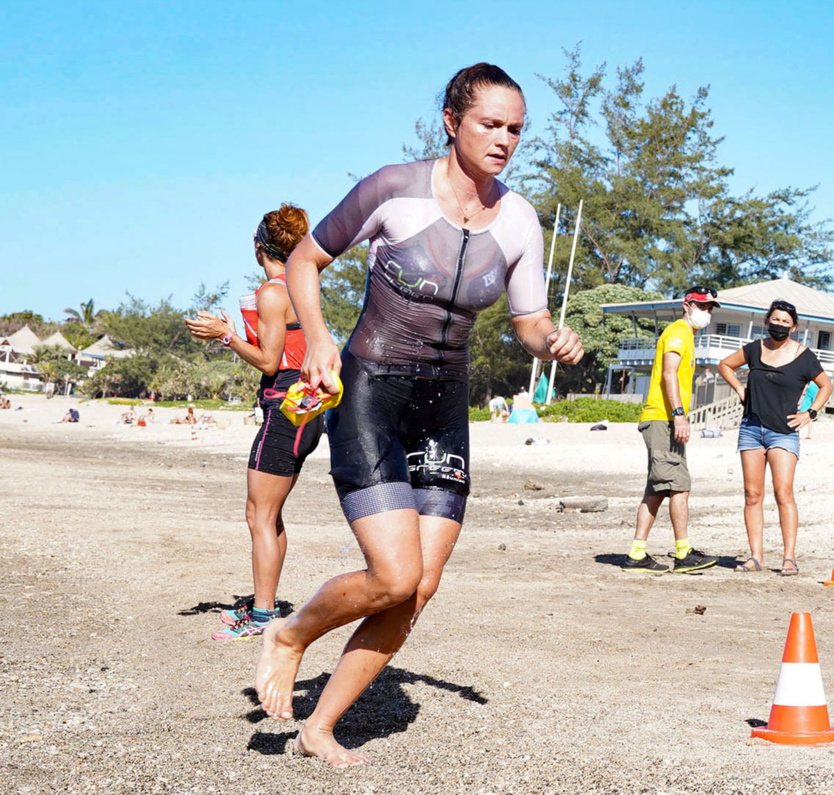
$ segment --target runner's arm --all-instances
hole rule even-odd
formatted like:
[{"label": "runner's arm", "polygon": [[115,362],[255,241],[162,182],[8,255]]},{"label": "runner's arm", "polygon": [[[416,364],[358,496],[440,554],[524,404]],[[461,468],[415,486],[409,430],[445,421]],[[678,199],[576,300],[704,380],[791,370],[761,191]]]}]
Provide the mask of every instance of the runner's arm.
[{"label": "runner's arm", "polygon": [[279,284],[267,284],[262,287],[257,296],[258,326],[258,346],[251,345],[248,341],[237,336],[233,337],[229,346],[233,350],[243,359],[267,375],[272,376],[278,371],[283,353],[286,336],[286,316],[290,306],[289,296],[285,287]]},{"label": "runner's arm", "polygon": [[554,360],[568,364],[576,364],[582,359],[584,352],[579,336],[568,327],[556,330],[549,313],[546,309],[535,313],[513,316],[512,323],[517,337],[524,348],[531,355],[544,360]]},{"label": "runner's arm", "polygon": [[308,234],[295,249],[287,262],[286,271],[287,286],[291,301],[305,334],[307,349],[301,372],[313,387],[321,384],[334,395],[339,389],[330,375],[331,371],[341,372],[341,361],[338,348],[333,342],[325,323],[321,307],[320,274],[333,260]]},{"label": "runner's arm", "polygon": [[260,347],[253,345],[237,335],[233,319],[221,309],[222,319],[206,311],[198,311],[196,318],[187,318],[185,322],[193,336],[202,339],[222,339],[228,336],[232,338],[228,347],[242,359],[267,375],[274,375],[278,368],[282,356],[286,332],[285,316],[290,304],[286,291],[278,285],[265,285],[258,296],[258,326]]}]

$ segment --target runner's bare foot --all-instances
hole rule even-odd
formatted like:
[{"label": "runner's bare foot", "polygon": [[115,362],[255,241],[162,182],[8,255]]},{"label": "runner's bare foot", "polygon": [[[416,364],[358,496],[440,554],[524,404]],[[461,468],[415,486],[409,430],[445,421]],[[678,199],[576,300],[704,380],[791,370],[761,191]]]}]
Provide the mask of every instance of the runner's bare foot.
[{"label": "runner's bare foot", "polygon": [[367,755],[348,750],[335,741],[332,731],[310,727],[305,724],[294,741],[294,751],[304,755],[317,757],[322,759],[333,767],[339,769],[365,764],[368,760]]},{"label": "runner's bare foot", "polygon": [[273,719],[288,720],[293,719],[292,702],[295,679],[304,653],[281,641],[278,636],[290,618],[272,620],[264,630],[262,651],[256,667],[255,686],[259,700],[265,712]]}]

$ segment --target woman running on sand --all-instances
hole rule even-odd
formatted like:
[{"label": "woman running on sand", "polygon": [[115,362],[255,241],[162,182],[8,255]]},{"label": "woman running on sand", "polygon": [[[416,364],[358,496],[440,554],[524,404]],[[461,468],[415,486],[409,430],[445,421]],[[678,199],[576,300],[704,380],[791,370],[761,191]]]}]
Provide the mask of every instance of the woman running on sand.
[{"label": "woman running on sand", "polygon": [[276,603],[276,595],[287,547],[282,508],[297,479],[306,458],[317,447],[323,428],[322,415],[311,420],[302,428],[297,455],[293,452],[298,429],[279,410],[287,389],[298,380],[306,349],[304,336],[288,296],[285,279],[285,263],[291,252],[308,232],[309,224],[305,211],[291,204],[283,204],[281,209],[266,214],[255,232],[255,255],[268,280],[252,295],[240,298],[247,340],[237,336],[234,323],[224,310],[222,319],[204,311],[197,312],[197,318],[185,320],[192,334],[202,339],[217,339],[263,373],[258,396],[265,417],[252,447],[248,468],[246,517],[252,540],[252,565],[254,581],[254,598],[236,609],[222,612],[221,619],[228,627],[211,635],[213,639],[221,641],[245,639],[260,635],[269,621],[281,615]]},{"label": "woman running on sand", "polygon": [[[483,63],[459,71],[447,85],[443,115],[450,153],[440,160],[388,166],[360,182],[296,249],[288,265],[288,288],[307,337],[308,349],[302,370],[312,384],[337,391],[332,372],[339,372],[344,384],[344,400],[327,418],[332,473],[343,510],[367,561],[367,568],[328,580],[297,614],[268,626],[254,682],[267,715],[291,720],[294,683],[305,648],[327,632],[361,618],[315,708],[294,742],[297,752],[318,756],[338,768],[365,763],[366,755],[342,747],[333,736],[334,725],[398,651],[436,588],[459,535],[469,488],[468,411],[468,339],[478,312],[494,304],[506,289],[516,335],[531,355],[576,364],[584,354],[577,335],[566,327],[557,332],[548,313],[544,282],[542,233],[534,208],[497,180],[518,144],[526,115],[521,88],[499,67]],[[335,257],[369,238],[369,277],[362,313],[341,357],[324,324],[320,304],[319,274]]]}]

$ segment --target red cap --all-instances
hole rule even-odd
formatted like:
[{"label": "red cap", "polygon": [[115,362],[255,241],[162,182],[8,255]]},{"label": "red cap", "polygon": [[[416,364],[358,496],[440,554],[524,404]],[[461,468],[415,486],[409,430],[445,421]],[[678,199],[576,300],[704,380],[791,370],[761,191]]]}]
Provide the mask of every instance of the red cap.
[{"label": "red cap", "polygon": [[692,288],[685,293],[683,301],[688,302],[692,301],[702,303],[711,303],[718,307],[722,306],[717,299],[717,293],[714,289],[698,286]]}]

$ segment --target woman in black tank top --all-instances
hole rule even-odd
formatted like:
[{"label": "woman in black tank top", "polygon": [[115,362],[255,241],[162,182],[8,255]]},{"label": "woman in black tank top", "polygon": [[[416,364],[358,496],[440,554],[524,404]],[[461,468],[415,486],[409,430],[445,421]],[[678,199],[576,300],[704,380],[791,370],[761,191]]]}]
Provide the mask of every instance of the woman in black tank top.
[{"label": "woman in black tank top", "polygon": [[[761,572],[764,553],[763,542],[765,470],[769,464],[778,508],[784,548],[782,565],[779,572],[783,577],[799,573],[795,552],[798,517],[793,491],[794,474],[799,455],[799,429],[812,421],[825,404],[832,391],[831,382],[812,351],[790,337],[798,329],[798,316],[795,306],[785,301],[774,301],[765,317],[769,338],[765,340],[754,340],[719,363],[719,372],[737,393],[744,406],[738,449],[741,456],[745,495],[744,516],[751,553],[749,558],[735,569],[740,573]],[[805,386],[812,380],[820,389],[808,411],[798,412],[798,404]],[[740,382],[734,371],[746,365],[749,371],[746,386]]]}]

